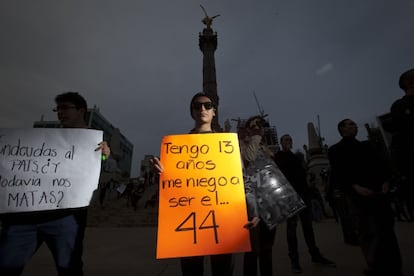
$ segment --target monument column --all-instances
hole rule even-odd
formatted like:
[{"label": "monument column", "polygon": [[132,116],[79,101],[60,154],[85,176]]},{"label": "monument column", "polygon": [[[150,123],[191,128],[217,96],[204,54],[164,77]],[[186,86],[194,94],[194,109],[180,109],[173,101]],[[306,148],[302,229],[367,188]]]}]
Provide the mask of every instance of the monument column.
[{"label": "monument column", "polygon": [[217,48],[217,33],[213,31],[211,27],[213,19],[219,15],[214,16],[210,18],[205,12],[206,16],[202,21],[206,26],[200,34],[199,32],[199,47],[203,54],[203,92],[205,93],[215,101],[217,110],[216,111],[216,115],[212,123],[212,128],[216,131],[222,132],[222,130],[219,124],[219,113],[218,109],[219,105],[219,98],[217,93],[217,89],[216,74],[214,53]]}]

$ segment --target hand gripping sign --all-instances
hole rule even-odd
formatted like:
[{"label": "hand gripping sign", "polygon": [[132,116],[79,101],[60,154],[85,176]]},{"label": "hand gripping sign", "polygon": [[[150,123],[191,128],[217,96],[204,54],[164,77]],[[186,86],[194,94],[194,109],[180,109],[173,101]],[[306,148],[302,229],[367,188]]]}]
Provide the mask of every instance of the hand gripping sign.
[{"label": "hand gripping sign", "polygon": [[159,188],[159,214],[158,218],[157,259],[190,256],[219,254],[250,251],[249,231],[242,227],[247,223],[246,201],[244,189],[240,153],[237,134],[231,133],[213,133],[211,134],[199,134],[173,135],[164,137],[161,146],[161,159],[164,169],[160,177]]},{"label": "hand gripping sign", "polygon": [[94,151],[98,143],[102,141],[103,131],[84,129],[56,129],[34,128],[32,129],[0,129],[0,213],[10,213],[85,207],[89,205],[93,192],[97,188],[101,166],[101,151]]}]

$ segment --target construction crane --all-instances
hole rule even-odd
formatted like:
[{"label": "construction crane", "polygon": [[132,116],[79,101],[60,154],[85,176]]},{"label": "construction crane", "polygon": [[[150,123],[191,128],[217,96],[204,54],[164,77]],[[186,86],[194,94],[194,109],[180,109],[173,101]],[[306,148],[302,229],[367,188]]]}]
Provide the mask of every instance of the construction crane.
[{"label": "construction crane", "polygon": [[262,109],[260,105],[257,97],[255,92],[253,90],[253,93],[256,103],[258,107],[259,113],[262,118],[264,118],[268,116],[268,114],[265,114],[263,109]]}]

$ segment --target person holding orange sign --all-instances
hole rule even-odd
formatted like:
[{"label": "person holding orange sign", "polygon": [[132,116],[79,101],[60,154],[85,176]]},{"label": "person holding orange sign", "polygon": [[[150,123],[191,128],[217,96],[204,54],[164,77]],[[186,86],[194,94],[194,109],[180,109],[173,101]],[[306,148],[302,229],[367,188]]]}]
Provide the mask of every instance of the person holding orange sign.
[{"label": "person holding orange sign", "polygon": [[[216,111],[216,105],[213,99],[207,94],[200,92],[193,96],[190,103],[190,112],[195,124],[194,128],[189,132],[191,134],[214,133],[211,125]],[[229,276],[233,275],[233,258],[232,254],[219,254],[210,256],[211,262],[211,270],[213,276]],[[202,276],[204,273],[204,256],[193,256],[189,257],[180,257],[182,276]],[[164,168],[162,164],[158,158],[154,157],[151,161],[155,170],[160,174],[163,172]],[[259,224],[259,217],[254,217],[243,226],[246,228],[252,228]]]}]

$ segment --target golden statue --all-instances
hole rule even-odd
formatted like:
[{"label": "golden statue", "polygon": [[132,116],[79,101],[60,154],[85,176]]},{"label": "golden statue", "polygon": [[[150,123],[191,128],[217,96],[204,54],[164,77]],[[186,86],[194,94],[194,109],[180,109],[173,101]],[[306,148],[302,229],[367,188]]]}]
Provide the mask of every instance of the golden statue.
[{"label": "golden statue", "polygon": [[200,3],[200,6],[202,9],[205,15],[206,16],[202,19],[202,23],[203,23],[208,27],[206,28],[210,29],[213,22],[213,19],[221,15],[218,14],[212,17],[209,17],[206,11],[202,5]]}]

